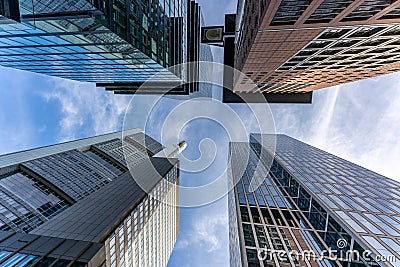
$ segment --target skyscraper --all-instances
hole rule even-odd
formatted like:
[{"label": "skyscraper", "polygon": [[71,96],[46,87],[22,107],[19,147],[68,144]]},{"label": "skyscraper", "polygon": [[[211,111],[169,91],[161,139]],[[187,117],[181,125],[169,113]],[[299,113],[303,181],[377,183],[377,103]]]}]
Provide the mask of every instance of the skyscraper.
[{"label": "skyscraper", "polygon": [[[179,204],[178,190],[172,185],[179,185],[178,160],[170,157],[175,155],[179,148],[167,149],[138,129],[124,131],[124,139],[121,132],[5,155],[0,157],[0,237],[0,266],[68,266],[156,266],[166,266],[179,231],[179,209],[171,204]],[[133,175],[127,170],[134,167]]]},{"label": "skyscraper", "polygon": [[[210,47],[200,46],[200,6],[192,0],[136,0],[122,1],[56,0],[52,1],[36,0],[1,0],[0,5],[0,65],[79,81],[91,82],[119,93],[134,93],[147,80],[155,74],[159,74],[157,82],[177,82],[197,75],[198,69],[178,68],[168,72],[166,68],[176,65],[199,60],[201,55],[207,55],[206,59],[212,60]],[[198,85],[178,86],[170,94],[186,95],[199,91]],[[157,94],[164,93],[163,87],[152,87],[142,93]]]},{"label": "skyscraper", "polygon": [[[230,143],[232,181],[238,183],[229,194],[230,236],[230,252],[231,266],[381,266],[400,266],[400,183],[373,172],[316,148],[284,135],[269,135],[251,134],[249,143]],[[272,167],[268,168],[266,162],[272,162]],[[276,140],[276,152],[272,154]]]},{"label": "skyscraper", "polygon": [[277,1],[239,0],[237,9],[235,50],[232,50],[230,56],[235,55],[234,66],[258,84],[258,88],[243,88],[245,94],[248,90],[260,92],[266,95],[283,94],[305,94],[314,90],[395,72],[399,71],[400,64],[398,59],[400,30],[398,26],[400,19],[400,1],[387,0],[333,1],[329,0],[313,1],[304,1],[282,0]]}]

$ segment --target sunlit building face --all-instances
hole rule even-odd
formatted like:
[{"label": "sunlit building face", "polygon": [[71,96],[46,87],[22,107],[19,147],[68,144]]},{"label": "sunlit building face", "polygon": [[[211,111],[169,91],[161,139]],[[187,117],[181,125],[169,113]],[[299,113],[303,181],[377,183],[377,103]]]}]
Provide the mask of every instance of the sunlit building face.
[{"label": "sunlit building face", "polygon": [[[328,153],[284,135],[269,135],[251,134],[250,143],[230,143],[232,179],[237,184],[229,195],[231,266],[387,266],[398,266],[400,242],[400,222],[399,183]],[[271,154],[274,142],[276,137],[276,152]],[[349,253],[358,253],[360,257],[349,257]],[[248,162],[245,161],[248,151],[250,156]],[[273,163],[269,169],[268,162]]]},{"label": "sunlit building face", "polygon": [[[0,246],[0,266],[29,266],[33,265],[46,266],[53,264],[57,266],[137,266],[166,266],[179,233],[179,192],[176,186],[179,185],[179,169],[177,160],[154,156],[165,149],[162,145],[138,129],[124,131],[124,136],[119,132],[6,155],[0,157]],[[133,177],[139,177],[143,181],[150,181],[150,191],[146,191]],[[134,174],[129,173],[128,165]]]}]

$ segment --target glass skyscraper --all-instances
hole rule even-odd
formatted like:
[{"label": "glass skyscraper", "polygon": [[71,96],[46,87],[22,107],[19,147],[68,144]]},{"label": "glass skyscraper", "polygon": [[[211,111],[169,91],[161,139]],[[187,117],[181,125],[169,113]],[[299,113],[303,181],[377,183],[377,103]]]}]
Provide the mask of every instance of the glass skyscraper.
[{"label": "glass skyscraper", "polygon": [[[210,51],[209,47],[200,46],[200,8],[198,4],[190,0],[73,0],[0,0],[0,65],[78,81],[91,82],[119,93],[134,93],[144,82],[157,73],[159,82],[178,82],[190,76],[199,75],[183,67],[169,72],[166,68],[179,64],[199,60],[201,55],[209,55],[202,60],[212,60],[210,53],[200,53],[200,49]],[[199,91],[198,86],[178,86],[171,94],[188,94]],[[162,88],[155,87],[143,93],[163,93]]]},{"label": "glass skyscraper", "polygon": [[[230,236],[230,254],[231,266],[383,266],[400,266],[400,183],[304,143],[284,135],[270,135],[250,134],[250,143],[230,143],[232,182],[237,183],[229,194]],[[267,162],[271,162],[272,166],[268,169]],[[273,153],[276,141],[276,151]]]},{"label": "glass skyscraper", "polygon": [[[0,266],[146,266],[166,266],[179,231],[179,209],[170,203],[179,204],[178,192],[174,186],[179,184],[178,160],[158,156],[165,148],[158,142],[137,129],[124,131],[123,139],[121,132],[0,156]],[[143,179],[147,182],[146,191],[137,181]],[[134,168],[135,180],[127,169]]]}]

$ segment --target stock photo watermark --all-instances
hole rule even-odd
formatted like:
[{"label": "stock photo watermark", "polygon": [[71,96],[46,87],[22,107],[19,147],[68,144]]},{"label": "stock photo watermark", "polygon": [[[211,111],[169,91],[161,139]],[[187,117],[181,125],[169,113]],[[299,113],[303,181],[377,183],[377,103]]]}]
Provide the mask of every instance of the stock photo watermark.
[{"label": "stock photo watermark", "polygon": [[329,248],[318,253],[313,250],[303,250],[301,251],[291,250],[288,252],[285,250],[278,250],[266,248],[258,249],[258,259],[262,261],[273,261],[274,255],[279,261],[283,261],[288,258],[298,261],[322,261],[324,260],[352,262],[370,262],[372,258],[376,262],[387,262],[392,263],[400,261],[396,256],[392,254],[388,255],[374,255],[372,251],[368,250],[360,251],[352,249],[344,250],[348,245],[347,240],[343,239],[339,239],[337,242],[337,246],[340,250]]},{"label": "stock photo watermark", "polygon": [[[266,99],[260,94],[251,94],[251,97],[259,96],[260,100],[257,105],[253,105],[246,94],[242,97],[243,106],[247,107],[248,112],[245,116],[227,104],[219,100],[201,95],[184,97],[172,97],[167,93],[175,88],[189,84],[199,83],[218,88],[225,88],[223,81],[216,79],[213,74],[218,73],[232,72],[237,82],[234,88],[227,88],[233,91],[252,91],[258,86],[243,73],[229,66],[213,62],[192,62],[172,67],[157,74],[143,84],[132,98],[125,114],[123,129],[139,128],[145,130],[156,120],[160,120],[158,113],[163,112],[168,113],[163,118],[162,123],[158,125],[158,130],[161,134],[161,143],[166,144],[171,142],[175,144],[185,141],[188,147],[197,147],[201,155],[196,159],[187,158],[184,153],[179,155],[180,167],[181,172],[193,174],[202,172],[214,164],[216,157],[228,154],[228,150],[215,140],[206,137],[199,142],[195,142],[188,136],[184,136],[185,128],[196,120],[203,120],[220,125],[226,133],[228,140],[223,143],[236,142],[248,142],[250,132],[247,126],[250,121],[254,122],[252,126],[254,132],[262,134],[269,133],[272,137],[269,153],[274,154],[275,148],[275,125],[272,113]],[[230,168],[229,160],[226,164],[218,165],[219,170],[211,174],[212,182],[199,186],[187,186],[171,184],[169,186],[179,189],[180,195],[179,207],[195,207],[209,204],[225,196],[235,185],[235,181],[229,181],[229,172]],[[130,172],[138,185],[145,191],[151,194],[151,188],[143,175],[136,175],[135,160],[127,146],[123,151]],[[176,73],[176,69],[183,69],[193,71],[200,69],[200,75],[196,77],[186,77],[173,83],[165,82],[165,74]],[[148,99],[145,106],[140,95],[155,86],[166,92]],[[250,192],[256,190],[263,180],[253,178],[249,187]],[[243,153],[243,162],[249,162],[251,150],[250,145]],[[258,163],[258,168],[268,168],[272,163],[272,159]],[[166,110],[162,102],[171,98],[177,101],[169,101],[170,109]],[[265,142],[261,140],[262,147],[266,147]],[[241,172],[245,173],[245,168],[242,168]],[[167,203],[171,205],[177,205],[177,203]],[[163,202],[166,199],[157,199]],[[123,141],[126,136],[122,136]],[[163,110],[159,111],[160,106]],[[158,198],[155,194],[153,197]]]}]

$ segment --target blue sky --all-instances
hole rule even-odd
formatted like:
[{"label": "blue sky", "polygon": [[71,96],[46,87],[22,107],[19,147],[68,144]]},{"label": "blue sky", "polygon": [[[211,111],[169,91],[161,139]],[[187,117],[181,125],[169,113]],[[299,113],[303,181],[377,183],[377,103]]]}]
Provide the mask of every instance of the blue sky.
[{"label": "blue sky", "polygon": [[[315,92],[313,105],[270,105],[275,119],[277,132],[284,133],[392,178],[399,180],[400,166],[400,141],[399,137],[400,129],[400,74],[392,74],[349,84],[325,89]],[[130,100],[130,96],[116,96],[92,84],[75,82],[6,68],[0,68],[0,154],[7,153],[120,130],[122,126],[125,110]],[[184,208],[181,212],[181,231],[168,266],[228,266],[228,227],[226,199],[224,198],[209,205],[198,208]],[[217,163],[226,161],[227,136],[220,125],[206,120],[197,120],[188,126],[184,134],[190,146],[184,155],[193,159],[199,156],[198,144],[200,140],[207,137],[215,140],[218,147]],[[235,1],[229,0],[212,1],[208,0],[200,0],[207,25],[218,25],[223,23],[223,13],[235,11]],[[158,124],[169,110],[176,105],[178,101],[166,99],[162,107],[149,125],[149,134],[159,139]],[[203,173],[192,175],[182,174],[182,183],[186,185],[204,184],[214,170],[212,168]],[[216,61],[222,61],[221,49],[214,49]],[[242,107],[234,107],[246,119],[247,113]],[[147,97],[142,97],[141,105],[146,105],[151,102]],[[251,122],[248,122],[248,131],[252,130]]]}]

